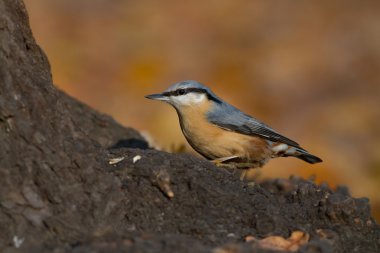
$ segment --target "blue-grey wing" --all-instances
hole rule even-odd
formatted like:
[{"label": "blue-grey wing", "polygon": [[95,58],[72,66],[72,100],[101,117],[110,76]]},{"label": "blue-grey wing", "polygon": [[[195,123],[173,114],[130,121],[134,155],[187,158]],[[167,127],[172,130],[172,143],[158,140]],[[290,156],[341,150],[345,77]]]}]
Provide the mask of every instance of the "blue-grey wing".
[{"label": "blue-grey wing", "polygon": [[235,132],[246,135],[257,136],[267,139],[274,142],[279,142],[287,144],[295,147],[299,147],[298,143],[286,137],[281,135],[271,128],[263,123],[246,114],[243,113],[236,108],[226,104],[222,104],[217,107],[219,108],[213,110],[207,114],[208,121],[226,130]]}]

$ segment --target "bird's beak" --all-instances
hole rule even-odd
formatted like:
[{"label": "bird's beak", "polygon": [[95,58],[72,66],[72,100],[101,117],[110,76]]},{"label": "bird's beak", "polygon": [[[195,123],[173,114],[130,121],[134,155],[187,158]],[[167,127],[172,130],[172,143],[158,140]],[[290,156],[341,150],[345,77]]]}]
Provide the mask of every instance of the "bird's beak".
[{"label": "bird's beak", "polygon": [[150,99],[155,100],[168,101],[168,97],[164,95],[160,94],[150,94],[152,95],[147,95],[144,97]]}]

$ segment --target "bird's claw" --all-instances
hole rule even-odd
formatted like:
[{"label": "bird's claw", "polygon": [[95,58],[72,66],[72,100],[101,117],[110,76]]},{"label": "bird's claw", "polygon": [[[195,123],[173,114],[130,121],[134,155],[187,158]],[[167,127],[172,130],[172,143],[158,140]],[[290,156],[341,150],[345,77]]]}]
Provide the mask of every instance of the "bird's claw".
[{"label": "bird's claw", "polygon": [[230,157],[226,157],[213,160],[211,162],[218,167],[226,169],[241,169],[242,171],[240,178],[240,180],[244,180],[245,177],[249,168],[255,168],[260,167],[260,164],[256,163],[243,163],[235,162],[223,163],[225,162],[239,157],[237,156],[232,156]]},{"label": "bird's claw", "polygon": [[217,165],[218,164],[222,164],[224,162],[238,158],[240,157],[238,156],[234,156],[236,155],[232,156],[224,157],[212,160],[210,161],[213,163]]}]

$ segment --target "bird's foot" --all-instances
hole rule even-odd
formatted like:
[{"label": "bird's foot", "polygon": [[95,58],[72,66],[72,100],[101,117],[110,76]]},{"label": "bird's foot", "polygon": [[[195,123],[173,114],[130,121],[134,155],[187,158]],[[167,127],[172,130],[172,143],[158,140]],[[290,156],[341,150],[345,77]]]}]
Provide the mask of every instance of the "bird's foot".
[{"label": "bird's foot", "polygon": [[227,156],[229,157],[224,157],[212,160],[210,161],[213,163],[217,166],[220,164],[222,164],[224,162],[238,158],[240,157],[238,156]]},{"label": "bird's foot", "polygon": [[225,157],[213,160],[210,161],[216,166],[225,170],[231,174],[234,174],[237,167],[232,164],[224,163],[225,162],[239,157],[237,156],[228,156],[230,157]]},{"label": "bird's foot", "polygon": [[242,181],[244,180],[249,170],[252,169],[260,167],[257,163],[236,163],[232,165],[236,166],[234,167],[241,170],[240,179]]},{"label": "bird's foot", "polygon": [[260,168],[261,166],[261,164],[255,163],[242,163],[238,164],[239,167],[238,168],[242,170],[240,177],[240,179],[242,182],[245,178],[248,172],[249,171],[253,169]]},{"label": "bird's foot", "polygon": [[244,180],[246,175],[249,168],[254,168],[261,167],[261,164],[257,163],[247,162],[248,163],[236,162],[230,162],[226,163],[224,162],[232,160],[240,157],[237,156],[232,156],[228,157],[224,157],[210,161],[218,167],[223,168],[228,170],[233,169],[233,170],[238,169],[242,170],[241,177],[240,175],[240,180]]},{"label": "bird's foot", "polygon": [[212,163],[219,167],[232,168],[241,169],[245,169],[261,167],[262,165],[261,163],[257,162],[236,162],[230,161],[237,158],[239,158],[239,156],[228,156],[230,157],[226,157],[215,159],[216,160],[211,160]]},{"label": "bird's foot", "polygon": [[248,169],[244,169],[244,171],[243,169],[240,175],[240,180],[243,181],[244,180],[247,173]]},{"label": "bird's foot", "polygon": [[249,163],[229,163],[234,166],[236,167],[234,168],[243,169],[247,169],[260,167],[261,166],[257,163],[251,163],[247,162]]}]

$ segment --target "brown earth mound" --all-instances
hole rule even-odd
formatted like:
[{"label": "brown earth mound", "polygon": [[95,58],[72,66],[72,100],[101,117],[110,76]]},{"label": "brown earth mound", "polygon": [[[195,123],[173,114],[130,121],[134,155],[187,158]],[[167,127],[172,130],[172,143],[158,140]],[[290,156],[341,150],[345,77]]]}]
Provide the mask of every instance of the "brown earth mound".
[{"label": "brown earth mound", "polygon": [[171,154],[151,149],[137,131],[122,127],[109,117],[101,114],[73,99],[54,87],[47,58],[36,44],[30,30],[24,4],[19,0],[1,0],[0,5],[0,251],[5,252],[214,252],[282,252],[286,251],[313,252],[380,252],[380,229],[370,214],[368,199],[353,199],[343,187],[334,191],[323,185],[319,186],[310,181],[297,178],[269,181],[259,184],[242,182],[230,172],[216,168],[207,161],[188,155]]}]

